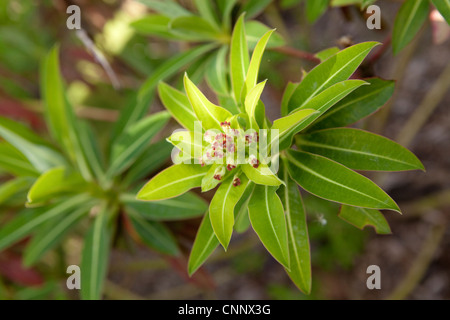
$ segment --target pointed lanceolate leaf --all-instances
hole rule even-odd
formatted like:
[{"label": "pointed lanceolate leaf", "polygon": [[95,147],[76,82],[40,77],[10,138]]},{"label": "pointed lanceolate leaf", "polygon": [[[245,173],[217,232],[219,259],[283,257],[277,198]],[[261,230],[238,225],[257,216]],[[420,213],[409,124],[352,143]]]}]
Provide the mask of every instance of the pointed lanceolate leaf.
[{"label": "pointed lanceolate leaf", "polygon": [[283,182],[271,171],[270,167],[266,165],[261,163],[258,168],[254,168],[252,165],[248,164],[241,165],[240,167],[250,181],[260,185],[275,186],[280,186]]},{"label": "pointed lanceolate leaf", "polygon": [[328,6],[329,2],[329,0],[307,0],[306,5],[306,12],[307,18],[310,23],[314,23],[326,10]]},{"label": "pointed lanceolate leaf", "polygon": [[338,163],[321,156],[315,155],[309,153],[290,150],[287,152],[289,160],[289,172],[291,177],[305,190],[319,197],[332,201],[349,205],[368,208],[379,209],[386,209],[400,212],[400,210],[395,202],[380,188],[373,182],[367,178],[357,173]]},{"label": "pointed lanceolate leaf", "polygon": [[361,208],[350,206],[342,205],[339,215],[340,218],[344,220],[358,228],[362,230],[367,226],[372,226],[378,234],[390,234],[391,230],[388,223],[383,215],[380,211],[373,209]]},{"label": "pointed lanceolate leaf", "polygon": [[394,28],[392,38],[393,46],[393,50],[395,54],[399,53],[414,37],[418,32],[426,20],[429,12],[429,4],[428,0],[410,0],[404,2],[399,11],[395,20]]},{"label": "pointed lanceolate leaf", "polygon": [[37,208],[33,208],[25,210],[9,223],[0,229],[0,251],[20,240],[36,230],[40,226],[51,219],[58,217],[87,203],[91,198],[89,195],[81,194],[60,202],[54,205]]},{"label": "pointed lanceolate leaf", "polygon": [[276,260],[289,269],[289,251],[287,239],[287,227],[282,203],[276,192],[277,188],[268,186],[256,185],[248,206],[250,220],[253,228],[258,235],[263,244]]},{"label": "pointed lanceolate leaf", "polygon": [[178,39],[180,36],[175,35],[171,32],[169,26],[172,19],[168,17],[163,15],[151,14],[153,15],[144,16],[143,18],[133,21],[130,25],[133,29],[142,34],[147,35],[153,35],[161,38],[168,39]]},{"label": "pointed lanceolate leaf", "polygon": [[262,58],[267,44],[274,30],[270,30],[260,39],[255,48],[252,55],[246,77],[243,94],[244,94],[244,97],[254,88],[258,80],[259,70]]},{"label": "pointed lanceolate leaf", "polygon": [[178,164],[180,165],[174,165],[163,171],[151,179],[139,192],[136,199],[151,201],[161,200],[173,198],[186,192],[193,188],[200,187],[203,178],[206,174],[209,168],[194,164],[195,165]]},{"label": "pointed lanceolate leaf", "polygon": [[[92,180],[93,176],[93,172],[90,161],[97,161],[96,157],[89,160],[87,157],[92,150],[82,142],[89,142],[82,139],[82,133],[86,133],[83,129],[79,121],[76,117],[73,108],[68,102],[65,92],[63,79],[59,69],[59,47],[55,46],[46,57],[43,63],[42,70],[42,86],[41,90],[45,107],[45,112],[49,128],[52,135],[64,148],[66,153],[69,157],[78,167],[83,177],[88,180]],[[95,163],[96,167],[100,167],[99,163]]]},{"label": "pointed lanceolate leaf", "polygon": [[58,245],[67,233],[85,216],[86,216],[90,208],[89,205],[84,204],[79,208],[77,208],[62,217],[55,217],[39,228],[26,248],[23,259],[24,265],[31,266],[37,262],[46,252]]},{"label": "pointed lanceolate leaf", "polygon": [[431,0],[433,4],[444,18],[449,26],[450,24],[450,0]]},{"label": "pointed lanceolate leaf", "polygon": [[215,9],[215,3],[208,0],[195,0],[195,4],[197,9],[199,12],[200,16],[201,16],[212,24],[215,28],[219,27],[217,15]]},{"label": "pointed lanceolate leaf", "polygon": [[167,0],[163,1],[157,0],[137,0],[141,3],[145,5],[151,9],[159,13],[171,18],[176,18],[182,16],[189,16],[193,14],[187,10],[173,0]]},{"label": "pointed lanceolate leaf", "polygon": [[169,230],[162,223],[154,221],[147,220],[142,217],[138,212],[133,209],[129,209],[127,212],[134,229],[145,244],[151,248],[160,252],[168,255],[175,256],[179,254],[179,249],[176,240]]},{"label": "pointed lanceolate leaf", "polygon": [[244,13],[239,18],[234,28],[231,40],[230,51],[230,60],[231,82],[235,100],[238,104],[241,100],[241,94],[245,83],[246,75],[249,65],[249,58],[248,49],[245,31],[244,20]]},{"label": "pointed lanceolate leaf", "polygon": [[158,86],[158,90],[160,98],[162,102],[166,108],[177,121],[182,126],[190,131],[194,131],[194,122],[198,120],[186,95],[183,93],[162,82]]},{"label": "pointed lanceolate leaf", "polygon": [[306,128],[322,115],[330,108],[339,101],[358,88],[368,83],[360,80],[347,80],[342,82],[335,84],[322,92],[310,100],[302,107],[296,110],[306,110],[310,109],[318,111],[317,113],[313,113],[288,131],[283,136],[279,144],[279,149],[283,150],[291,146],[294,135]]},{"label": "pointed lanceolate leaf", "polygon": [[298,145],[301,150],[321,155],[338,162],[354,170],[402,171],[407,170],[424,170],[423,165],[417,157],[408,150],[395,142],[381,136],[372,133],[357,129],[343,128],[337,128],[317,131],[307,135],[301,135],[298,139]]},{"label": "pointed lanceolate leaf", "polygon": [[301,195],[297,185],[289,176],[286,166],[281,166],[280,175],[285,182],[287,186],[281,186],[278,193],[282,201],[286,216],[286,220],[288,232],[288,238],[290,265],[290,269],[286,270],[291,279],[302,292],[309,294],[311,290],[311,265],[310,248],[308,232],[306,215]]},{"label": "pointed lanceolate leaf", "polygon": [[79,193],[83,187],[86,188],[86,183],[79,174],[78,172],[70,172],[64,167],[57,167],[47,171],[40,176],[29,190],[27,198],[29,204],[34,204],[47,201],[60,194],[66,192],[75,192]]},{"label": "pointed lanceolate leaf", "polygon": [[4,139],[22,154],[31,164],[35,169],[37,171],[41,173],[55,166],[60,166],[66,164],[66,162],[62,156],[62,155],[52,148],[44,141],[38,137],[30,130],[24,126],[9,119],[0,117],[0,137]]},{"label": "pointed lanceolate leaf", "polygon": [[146,219],[157,221],[166,221],[190,219],[195,218],[202,215],[208,208],[206,203],[202,198],[191,192],[188,192],[176,198],[159,201],[147,202],[136,200],[134,194],[125,194],[120,197],[121,201],[124,203],[126,210],[130,209],[138,213]]},{"label": "pointed lanceolate leaf", "polygon": [[227,66],[226,59],[228,51],[228,46],[223,46],[213,55],[206,71],[206,79],[210,87],[219,94],[229,96],[230,92],[228,82]]},{"label": "pointed lanceolate leaf", "polygon": [[114,142],[110,158],[110,167],[108,170],[107,175],[111,178],[122,172],[130,166],[134,160],[138,158],[145,150],[146,147],[154,136],[165,126],[170,117],[169,112],[160,112],[158,113],[143,119],[131,126]]},{"label": "pointed lanceolate leaf", "polygon": [[380,43],[374,42],[365,42],[353,46],[343,50],[338,53],[319,65],[309,72],[293,93],[288,105],[288,113],[307,104],[310,100],[321,92],[334,85],[347,79],[353,74],[364,59],[374,47]]},{"label": "pointed lanceolate leaf", "polygon": [[9,173],[15,176],[25,176],[34,177],[39,176],[39,172],[35,169],[28,159],[18,150],[10,144],[6,142],[0,142],[0,168]]},{"label": "pointed lanceolate leaf", "polygon": [[247,114],[248,114],[250,121],[250,129],[252,129],[256,130],[257,128],[258,127],[254,127],[256,123],[256,109],[267,80],[260,83],[250,90],[247,95],[245,99],[245,109]]},{"label": "pointed lanceolate leaf", "polygon": [[182,17],[179,17],[172,20],[169,26],[171,32],[175,35],[187,41],[202,41],[202,42],[220,39],[221,35],[215,26],[202,17],[196,16],[186,16]]},{"label": "pointed lanceolate leaf", "polygon": [[249,181],[243,173],[240,176],[241,185],[237,186],[234,185],[234,177],[232,176],[222,183],[216,192],[211,202],[209,210],[211,223],[217,238],[225,249],[226,250],[230,241],[232,234],[234,223],[234,208],[247,188]]},{"label": "pointed lanceolate leaf", "polygon": [[366,79],[364,80],[371,85],[360,87],[339,102],[331,108],[323,115],[314,122],[311,127],[308,128],[308,131],[312,131],[335,127],[344,127],[354,123],[368,116],[376,111],[384,105],[391,97],[394,92],[395,81],[388,81],[376,78]]},{"label": "pointed lanceolate leaf", "polygon": [[250,222],[248,214],[248,204],[251,198],[254,188],[254,183],[250,182],[246,189],[246,190],[239,201],[235,207],[235,220],[234,230],[238,233],[242,233],[246,231],[250,226]]},{"label": "pointed lanceolate leaf", "polygon": [[82,252],[81,271],[82,269],[81,286],[81,298],[84,300],[97,300],[101,299],[104,281],[107,274],[110,247],[111,231],[109,229],[107,224],[110,211],[107,207],[104,207],[97,215],[93,223],[87,233],[84,239],[84,244]]},{"label": "pointed lanceolate leaf", "polygon": [[[296,128],[300,126],[307,118],[316,113],[319,113],[319,111],[312,109],[303,109],[295,112],[285,117],[275,120],[271,129],[272,130],[279,130],[277,135],[273,135],[271,138],[272,144],[274,140],[278,139],[278,143],[281,145],[286,145],[291,143],[293,135],[296,133]],[[286,139],[290,141],[288,143],[284,143]]]},{"label": "pointed lanceolate leaf", "polygon": [[205,215],[199,228],[189,257],[188,268],[188,272],[191,277],[201,266],[220,244],[215,234],[210,221],[209,213],[208,211]]},{"label": "pointed lanceolate leaf", "polygon": [[288,115],[289,111],[288,110],[288,104],[292,95],[296,89],[299,84],[300,83],[297,83],[289,82],[287,85],[283,94],[281,105],[281,114],[283,117],[287,115]]},{"label": "pointed lanceolate leaf", "polygon": [[221,130],[221,123],[228,119],[233,115],[227,110],[210,102],[189,78],[185,74],[184,80],[184,84],[187,95],[194,111],[198,118],[202,123],[203,128],[208,129],[216,129]]},{"label": "pointed lanceolate leaf", "polygon": [[2,183],[0,186],[0,205],[1,205],[6,202],[12,197],[18,193],[24,192],[29,189],[33,182],[33,179],[28,177],[18,177],[14,179],[12,179]]}]

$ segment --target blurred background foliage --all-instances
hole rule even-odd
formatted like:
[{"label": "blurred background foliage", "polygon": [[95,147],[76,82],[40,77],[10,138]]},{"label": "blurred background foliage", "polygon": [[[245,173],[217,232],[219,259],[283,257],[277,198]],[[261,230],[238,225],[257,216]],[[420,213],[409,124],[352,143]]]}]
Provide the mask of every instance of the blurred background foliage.
[{"label": "blurred background foliage", "polygon": [[[228,46],[230,28],[240,13],[245,12],[250,31],[258,38],[269,28],[277,28],[277,35],[264,57],[260,78],[267,78],[270,85],[263,96],[270,117],[278,116],[283,89],[288,81],[299,81],[303,70],[309,70],[319,62],[315,53],[334,46],[342,48],[358,42],[373,40],[385,43],[360,68],[355,77],[379,76],[397,81],[396,92],[384,109],[358,126],[379,132],[410,147],[426,165],[427,175],[416,172],[373,176],[400,204],[405,217],[387,216],[394,235],[377,236],[372,229],[358,230],[337,217],[339,207],[312,196],[306,197],[313,267],[313,292],[309,297],[299,293],[284,273],[265,252],[253,233],[248,232],[233,239],[229,253],[217,252],[206,267],[190,280],[186,274],[186,258],[199,224],[199,219],[171,222],[166,225],[176,235],[182,254],[176,257],[160,255],[132,242],[126,228],[122,228],[111,256],[104,296],[109,299],[168,299],[201,298],[244,299],[427,298],[450,299],[450,235],[447,227],[449,218],[450,136],[449,90],[450,82],[448,59],[450,51],[448,26],[430,4],[426,21],[417,28],[417,34],[409,44],[394,57],[390,44],[396,17],[403,1],[372,1],[248,0],[230,1],[228,14],[215,21],[223,35],[216,40],[189,35],[189,30],[167,30],[167,22],[184,15],[170,7],[173,2],[114,0],[93,1],[33,0],[5,0],[0,3],[0,116],[11,118],[32,128],[38,135],[49,137],[43,118],[44,109],[40,94],[40,65],[54,43],[61,43],[61,70],[67,85],[67,95],[78,117],[90,123],[104,153],[110,148],[111,131],[119,118],[136,105],[139,89],[144,82],[152,88],[162,79],[181,88],[181,76],[187,69],[192,80],[198,83],[209,76],[210,63]],[[27,238],[0,254],[0,299],[78,299],[78,292],[65,289],[67,264],[80,264],[82,237],[88,226],[83,225],[32,268],[25,268],[21,262]],[[107,71],[77,31],[66,29],[66,8],[72,4],[80,5],[82,15],[82,27],[113,72]],[[0,200],[0,228],[23,208],[26,191]],[[366,29],[367,14],[360,8],[362,2],[379,4],[382,11],[382,30]],[[372,292],[365,287],[367,265],[380,264],[383,274],[382,291]],[[176,8],[185,14],[195,13],[203,1],[179,0]],[[141,109],[143,115],[163,109],[155,97]],[[157,137],[167,137],[177,126],[173,120]],[[9,174],[0,169],[2,186],[12,178]],[[165,23],[156,28],[151,22],[154,16]],[[175,65],[174,69],[165,73],[162,66]],[[186,58],[187,51],[195,53]]]}]

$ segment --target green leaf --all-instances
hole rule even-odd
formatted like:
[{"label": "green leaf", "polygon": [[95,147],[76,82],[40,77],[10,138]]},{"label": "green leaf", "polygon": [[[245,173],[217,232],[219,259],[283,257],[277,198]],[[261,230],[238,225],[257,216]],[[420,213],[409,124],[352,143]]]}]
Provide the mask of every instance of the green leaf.
[{"label": "green leaf", "polygon": [[248,69],[244,86],[244,90],[243,94],[245,99],[247,94],[254,88],[258,80],[259,70],[262,58],[267,44],[272,34],[275,30],[273,29],[264,34],[264,35],[258,42],[253,52]]},{"label": "green leaf", "polygon": [[307,131],[312,131],[335,127],[343,127],[352,124],[361,119],[368,116],[383,106],[391,97],[394,91],[395,81],[388,81],[376,78],[364,80],[371,84],[368,86],[362,86],[350,94],[330,109],[322,116],[321,115]]},{"label": "green leaf", "polygon": [[245,98],[245,109],[247,114],[248,114],[250,121],[250,129],[254,129],[254,130],[258,129],[258,127],[256,123],[256,109],[267,80],[265,80],[257,85],[249,91]]},{"label": "green leaf", "polygon": [[176,240],[169,230],[162,223],[154,221],[150,221],[146,220],[140,215],[132,209],[128,208],[127,212],[134,229],[145,244],[151,248],[160,252],[168,255],[175,256],[179,254],[178,246]]},{"label": "green leaf", "polygon": [[157,175],[146,184],[139,192],[136,199],[143,200],[152,201],[168,199],[175,197],[184,193],[193,188],[200,187],[202,179],[206,174],[209,168],[194,164],[194,165],[179,164],[170,167]]},{"label": "green leaf", "polygon": [[426,20],[429,12],[429,4],[427,0],[412,0],[408,1],[405,1],[401,7],[396,17],[392,36],[393,48],[394,54],[398,54],[414,37],[418,32]]},{"label": "green leaf", "polygon": [[210,102],[188,77],[185,73],[184,84],[187,95],[193,109],[198,118],[202,123],[203,128],[208,129],[216,129],[221,130],[222,128],[220,124],[224,121],[233,115],[227,110]]},{"label": "green leaf", "polygon": [[19,213],[16,218],[0,229],[0,251],[27,236],[41,225],[50,219],[58,217],[84,204],[91,199],[88,195],[83,194],[75,196],[51,206],[27,209],[22,212],[24,213]]},{"label": "green leaf", "polygon": [[11,174],[15,176],[24,176],[35,177],[39,176],[39,173],[22,153],[15,148],[10,144],[6,142],[0,142],[0,168]]},{"label": "green leaf", "polygon": [[323,50],[315,54],[315,57],[319,59],[322,62],[326,61],[326,60],[335,55],[340,51],[338,47],[332,47]]},{"label": "green leaf", "polygon": [[245,2],[245,4],[241,7],[240,11],[241,13],[245,13],[248,19],[254,18],[264,11],[264,10],[271,2],[271,0],[249,0]]},{"label": "green leaf", "polygon": [[[256,45],[263,35],[272,29],[258,21],[252,20],[245,22],[245,28],[247,44],[250,50],[255,49]],[[267,44],[267,48],[271,48],[283,46],[286,44],[284,39],[279,33],[275,32],[272,35]]]},{"label": "green leaf", "polygon": [[450,0],[431,0],[433,4],[440,13],[444,18],[449,25],[450,25]]},{"label": "green leaf", "polygon": [[104,281],[107,273],[110,247],[111,232],[107,225],[108,217],[111,213],[109,208],[105,206],[97,215],[94,222],[88,231],[84,239],[84,244],[82,254],[81,269],[83,273],[81,279],[81,298],[84,300],[97,300],[101,299]]},{"label": "green leaf", "polygon": [[[66,163],[63,157],[40,138],[35,136],[34,133],[27,128],[13,121],[6,118],[0,117],[0,136],[23,154],[37,171],[41,173],[55,166],[63,165]],[[3,157],[4,161],[8,161],[7,157]],[[19,161],[16,165],[22,165]],[[11,163],[8,167],[12,167]]]},{"label": "green leaf", "polygon": [[190,131],[194,132],[194,122],[198,120],[186,95],[170,86],[162,82],[158,86],[158,90],[160,98],[162,102],[166,108],[177,121],[182,126]]},{"label": "green leaf", "polygon": [[168,59],[157,68],[141,87],[138,93],[137,100],[126,108],[124,109],[115,125],[112,138],[113,141],[117,139],[127,128],[141,119],[144,118],[154,94],[154,90],[160,81],[172,76],[187,65],[201,58],[204,54],[212,49],[217,45],[214,44],[210,44],[206,45],[196,46],[195,48],[188,50]]},{"label": "green leaf", "polygon": [[378,234],[391,234],[391,230],[388,223],[383,215],[380,211],[372,209],[360,208],[351,206],[347,206],[343,205],[338,216],[342,219],[362,230],[367,226],[372,226]]},{"label": "green leaf", "polygon": [[111,165],[107,172],[108,177],[112,178],[127,169],[133,162],[136,159],[145,152],[145,148],[149,143],[149,142],[166,124],[171,116],[166,112],[160,112],[143,119],[130,127],[122,134],[120,138],[115,141],[111,151],[110,161]]},{"label": "green leaf", "polygon": [[[225,168],[225,164],[215,164],[211,165],[207,173],[203,178],[202,180],[201,187],[202,192],[206,192],[211,190],[217,187],[221,182],[221,180],[218,180],[214,178],[217,169],[221,167]],[[224,178],[226,177],[222,177],[222,181]]]},{"label": "green leaf", "polygon": [[244,193],[249,183],[249,181],[245,175],[240,175],[241,184],[238,186],[234,186],[234,177],[232,176],[222,183],[216,192],[211,202],[209,210],[211,223],[217,238],[224,248],[227,249],[232,235],[234,223],[234,208]]},{"label": "green leaf", "polygon": [[302,188],[316,196],[332,201],[344,204],[361,207],[377,209],[386,209],[401,212],[397,205],[385,192],[369,179],[351,170],[344,166],[324,157],[304,152],[289,150],[287,154],[289,161],[289,171],[290,175]]},{"label": "green leaf", "polygon": [[137,1],[145,5],[151,9],[161,14],[171,18],[176,18],[182,16],[190,16],[191,14],[190,12],[181,6],[173,0],[163,0],[165,1],[157,0],[139,0]]},{"label": "green leaf", "polygon": [[332,86],[349,78],[355,71],[364,59],[373,48],[380,44],[376,42],[365,42],[353,46],[343,50],[338,53],[319,65],[309,72],[293,93],[288,106],[288,112],[304,106],[314,97],[323,91]]},{"label": "green leaf", "polygon": [[23,261],[25,266],[32,266],[47,252],[59,244],[69,231],[85,216],[86,216],[90,208],[85,204],[62,217],[54,217],[44,224],[36,233],[32,238],[25,251]]},{"label": "green leaf", "polygon": [[145,202],[136,200],[134,194],[125,194],[120,197],[121,201],[125,204],[126,212],[130,209],[138,213],[146,219],[157,221],[168,221],[190,219],[203,215],[208,208],[204,200],[191,191],[175,198],[152,202]]},{"label": "green leaf", "polygon": [[218,0],[216,1],[220,14],[221,12],[222,20],[222,26],[224,30],[227,34],[230,33],[231,26],[232,12],[233,9],[236,4],[237,0]]},{"label": "green leaf", "polygon": [[258,235],[262,243],[275,259],[288,269],[290,268],[289,261],[289,251],[287,237],[287,227],[282,203],[276,192],[277,187],[273,187],[256,185],[248,206],[250,220],[253,228]]},{"label": "green leaf", "polygon": [[207,0],[195,0],[195,4],[197,9],[202,17],[206,20],[217,29],[219,28],[219,23],[215,10],[215,4],[213,1]]},{"label": "green leaf", "polygon": [[20,191],[25,191],[31,186],[32,182],[33,181],[29,178],[25,177],[20,177],[4,182],[0,185],[0,205],[6,202],[6,201],[17,193],[22,192]]},{"label": "green leaf", "polygon": [[63,193],[70,192],[78,193],[86,187],[86,183],[78,172],[70,172],[64,167],[57,167],[47,171],[40,176],[29,190],[27,198],[29,204],[36,204],[48,201]]},{"label": "green leaf", "polygon": [[395,142],[381,136],[372,133],[357,129],[343,128],[336,128],[317,131],[307,135],[303,135],[299,136],[298,141],[300,149],[308,152],[321,155],[338,162],[354,170],[400,171],[421,169],[425,169],[418,158],[408,150]]},{"label": "green leaf", "polygon": [[128,171],[124,179],[124,184],[129,184],[144,178],[163,165],[168,159],[174,147],[166,141],[162,140],[150,145],[142,155],[137,158]]},{"label": "green leaf", "polygon": [[306,15],[309,22],[310,23],[314,23],[326,10],[328,6],[329,2],[329,0],[306,0]]},{"label": "green leaf", "polygon": [[64,84],[59,68],[59,47],[55,45],[45,59],[42,66],[42,77],[41,81],[42,85],[41,92],[45,106],[45,113],[48,125],[54,139],[60,143],[64,148],[68,156],[78,167],[83,177],[87,180],[92,180],[94,174],[86,156],[91,150],[86,151],[79,134],[83,132],[72,108],[68,101],[65,93]]},{"label": "green leaf", "polygon": [[241,198],[235,207],[235,219],[236,221],[234,226],[234,230],[238,233],[244,233],[250,226],[250,222],[248,214],[248,205],[255,186],[252,182],[250,182]]},{"label": "green leaf", "polygon": [[227,69],[226,58],[228,51],[228,46],[222,46],[212,57],[206,70],[206,79],[210,87],[220,95],[228,95],[230,94],[227,76]]},{"label": "green leaf", "polygon": [[204,42],[210,40],[215,40],[220,38],[221,36],[216,27],[206,20],[200,17],[196,16],[182,16],[184,17],[179,17],[172,20],[169,26],[172,33],[182,39],[186,41],[199,41]]},{"label": "green leaf", "polygon": [[270,145],[272,145],[277,138],[280,146],[287,146],[281,150],[289,147],[292,141],[293,135],[298,132],[297,128],[301,126],[303,122],[307,120],[310,116],[314,114],[319,113],[319,111],[312,109],[303,109],[292,113],[287,116],[274,121],[273,125],[271,130],[279,130],[277,134],[271,136],[271,141]]},{"label": "green leaf", "polygon": [[354,5],[362,3],[363,0],[331,0],[331,4],[333,7],[344,6]]},{"label": "green leaf", "polygon": [[288,233],[288,237],[290,269],[286,270],[291,279],[302,292],[309,294],[311,290],[311,263],[310,248],[308,232],[306,215],[302,198],[297,185],[289,176],[287,168],[283,165],[280,169],[280,175],[287,185],[282,187],[277,191],[282,201],[285,211]]},{"label": "green leaf", "polygon": [[281,115],[284,116],[288,115],[289,111],[288,110],[288,104],[291,97],[294,92],[299,84],[300,83],[296,83],[288,82],[288,83],[283,94],[281,105]]},{"label": "green leaf", "polygon": [[283,150],[289,147],[292,143],[293,136],[297,133],[305,129],[335,104],[352,92],[362,86],[367,84],[366,82],[359,80],[348,80],[341,82],[334,85],[325,90],[313,98],[302,107],[295,110],[308,110],[310,109],[319,111],[317,113],[313,113],[298,124],[287,131],[283,137],[283,139],[280,139],[279,149]]},{"label": "green leaf", "polygon": [[188,274],[191,276],[196,272],[219,245],[219,242],[216,237],[210,221],[209,213],[208,211],[205,215],[199,228],[189,257],[188,266]]},{"label": "green leaf", "polygon": [[241,94],[245,83],[246,75],[249,65],[249,57],[246,37],[244,21],[244,13],[239,18],[234,28],[232,35],[230,49],[230,71],[232,87],[236,103],[239,103],[241,100]]},{"label": "green leaf", "polygon": [[168,39],[179,39],[180,37],[172,33],[169,28],[170,23],[172,19],[166,16],[160,15],[150,15],[134,21],[129,25],[138,32],[147,35],[152,35],[163,38]]},{"label": "green leaf", "polygon": [[257,169],[252,166],[253,165],[247,164],[241,165],[242,170],[248,178],[250,180],[256,184],[262,185],[273,186],[278,186],[283,183],[271,170],[267,165],[260,163]]},{"label": "green leaf", "polygon": [[201,133],[201,127],[199,127],[198,131],[193,132],[184,130],[176,130],[167,140],[180,151],[177,156],[174,153],[176,150],[172,152],[172,159],[174,164],[183,163],[192,163],[192,158],[200,158],[204,149],[203,137]]}]

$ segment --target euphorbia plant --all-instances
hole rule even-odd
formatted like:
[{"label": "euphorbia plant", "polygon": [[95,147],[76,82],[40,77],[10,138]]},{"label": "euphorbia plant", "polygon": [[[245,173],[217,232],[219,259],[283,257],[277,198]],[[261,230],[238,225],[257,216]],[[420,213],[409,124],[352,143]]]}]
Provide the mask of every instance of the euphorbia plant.
[{"label": "euphorbia plant", "polygon": [[[359,129],[344,128],[380,108],[392,95],[393,83],[379,79],[348,80],[369,53],[378,43],[372,42],[361,43],[334,54],[308,73],[299,84],[289,83],[280,106],[282,117],[271,123],[265,115],[264,106],[260,99],[266,82],[257,83],[258,72],[264,50],[273,31],[267,32],[258,42],[250,59],[245,38],[245,28],[242,16],[235,26],[231,43],[229,75],[236,113],[210,102],[186,75],[184,81],[186,95],[163,83],[159,84],[159,94],[165,106],[187,131],[176,131],[168,140],[180,151],[173,153],[174,165],[158,174],[140,190],[138,199],[150,201],[162,200],[177,196],[199,186],[204,192],[218,187],[201,224],[191,252],[188,268],[191,275],[199,268],[220,243],[227,250],[234,229],[245,231],[248,219],[263,244],[276,260],[283,265],[293,281],[303,291],[309,294],[311,287],[311,274],[309,244],[305,210],[298,186],[316,196],[342,204],[340,217],[361,228],[371,224],[381,233],[388,233],[389,229],[380,209],[401,212],[396,203],[372,181],[353,170],[371,170],[394,171],[423,169],[422,164],[413,154],[393,141]],[[228,75],[223,73],[220,78],[227,82]]]}]

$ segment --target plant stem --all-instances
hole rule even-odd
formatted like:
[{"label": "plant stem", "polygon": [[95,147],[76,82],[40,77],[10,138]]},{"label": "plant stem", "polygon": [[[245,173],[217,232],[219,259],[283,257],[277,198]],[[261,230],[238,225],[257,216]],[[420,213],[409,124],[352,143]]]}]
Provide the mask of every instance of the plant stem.
[{"label": "plant stem", "polygon": [[320,64],[320,59],[316,58],[314,54],[294,48],[286,46],[281,46],[283,47],[277,47],[269,49],[289,56],[301,59],[310,61],[316,64]]}]

